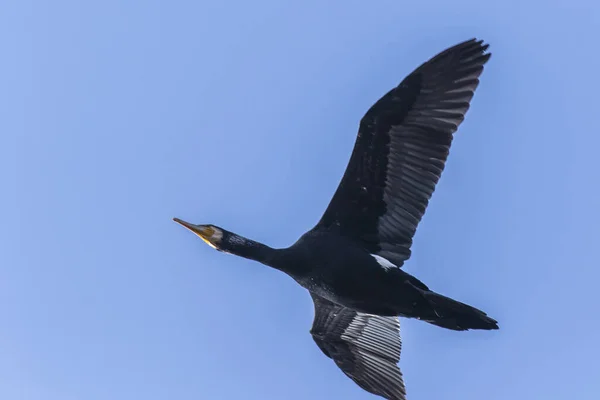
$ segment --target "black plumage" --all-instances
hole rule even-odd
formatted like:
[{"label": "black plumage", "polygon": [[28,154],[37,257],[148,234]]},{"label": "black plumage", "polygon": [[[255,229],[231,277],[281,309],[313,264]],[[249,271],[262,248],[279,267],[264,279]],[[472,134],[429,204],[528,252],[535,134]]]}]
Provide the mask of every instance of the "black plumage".
[{"label": "black plumage", "polygon": [[330,357],[343,372],[365,390],[389,399],[403,399],[406,393],[402,375],[397,364],[400,358],[401,346],[398,317],[385,317],[360,313],[347,307],[340,306],[313,294],[315,309],[315,317],[311,331],[314,341],[326,356]]},{"label": "black plumage", "polygon": [[398,400],[405,398],[405,389],[398,363],[401,349],[398,316],[417,318],[442,327],[455,330],[482,329],[498,329],[497,322],[479,310],[431,291],[425,284],[401,269],[410,256],[413,237],[444,168],[454,133],[464,118],[490,53],[486,52],[488,45],[473,39],[449,48],[420,66],[370,108],[361,120],[355,146],[345,173],[328,207],[317,225],[287,249],[274,249],[212,225],[196,225],[175,219],[218,250],[255,260],[285,272],[311,293],[315,307],[315,317],[311,333],[317,345],[348,376],[364,389],[387,399]]}]

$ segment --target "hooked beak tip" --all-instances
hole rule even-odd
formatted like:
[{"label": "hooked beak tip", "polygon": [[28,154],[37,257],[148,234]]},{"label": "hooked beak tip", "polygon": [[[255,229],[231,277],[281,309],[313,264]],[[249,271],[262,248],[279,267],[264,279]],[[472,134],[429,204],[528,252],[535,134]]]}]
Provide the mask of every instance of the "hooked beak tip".
[{"label": "hooked beak tip", "polygon": [[173,218],[173,221],[192,231],[196,232],[195,226],[194,225],[182,220],[178,218]]},{"label": "hooked beak tip", "polygon": [[210,241],[214,231],[210,228],[205,225],[197,225],[189,223],[178,218],[173,218],[173,221],[181,225],[195,234],[212,247],[216,248],[214,244]]}]

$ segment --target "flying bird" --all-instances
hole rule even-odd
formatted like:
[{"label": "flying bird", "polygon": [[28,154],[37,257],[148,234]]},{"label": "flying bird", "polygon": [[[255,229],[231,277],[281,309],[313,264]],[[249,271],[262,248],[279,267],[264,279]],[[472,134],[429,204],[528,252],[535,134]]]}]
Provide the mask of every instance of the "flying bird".
[{"label": "flying bird", "polygon": [[401,268],[410,256],[413,237],[444,168],[454,134],[464,118],[479,82],[479,78],[491,54],[482,40],[471,39],[449,48],[422,64],[372,106],[360,121],[356,142],[346,170],[330,203],[318,223],[288,248],[276,249],[241,236],[214,225],[197,225],[175,218],[177,222],[190,230],[215,249],[260,262],[287,274],[311,293],[316,314],[310,332],[317,345],[345,374],[366,391],[390,400],[405,400],[406,394],[402,374],[398,366],[401,349],[399,317],[415,318],[451,330],[498,329],[497,321],[475,308],[432,291],[422,282]]}]

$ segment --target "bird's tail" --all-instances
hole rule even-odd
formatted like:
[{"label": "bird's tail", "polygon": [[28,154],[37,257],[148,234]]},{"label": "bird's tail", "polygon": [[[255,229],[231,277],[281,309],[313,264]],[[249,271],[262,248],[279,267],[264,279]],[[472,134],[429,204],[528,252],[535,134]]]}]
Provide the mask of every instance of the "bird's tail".
[{"label": "bird's tail", "polygon": [[445,328],[458,331],[473,329],[489,330],[498,329],[497,321],[489,317],[482,311],[470,306],[431,291],[424,291],[423,294],[426,299],[433,310],[435,317],[426,319],[422,318],[427,322]]}]

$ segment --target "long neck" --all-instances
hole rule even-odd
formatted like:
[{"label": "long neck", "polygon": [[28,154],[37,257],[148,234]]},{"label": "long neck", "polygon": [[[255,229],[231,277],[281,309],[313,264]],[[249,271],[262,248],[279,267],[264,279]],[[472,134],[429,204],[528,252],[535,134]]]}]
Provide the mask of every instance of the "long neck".
[{"label": "long neck", "polygon": [[260,262],[267,265],[275,250],[261,243],[236,235],[231,235],[227,240],[226,246],[224,246],[223,250],[235,255]]},{"label": "long neck", "polygon": [[284,257],[286,249],[275,249],[263,244],[235,234],[230,234],[226,239],[222,250],[238,256],[253,260],[289,274],[293,274],[296,272],[295,263]]}]

